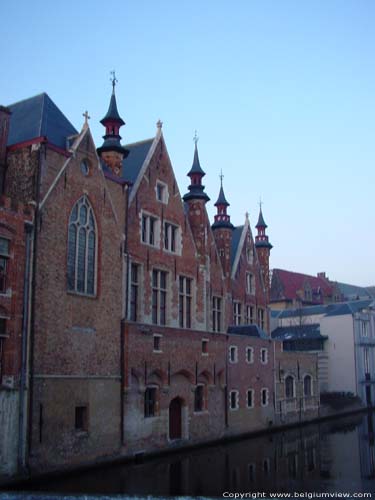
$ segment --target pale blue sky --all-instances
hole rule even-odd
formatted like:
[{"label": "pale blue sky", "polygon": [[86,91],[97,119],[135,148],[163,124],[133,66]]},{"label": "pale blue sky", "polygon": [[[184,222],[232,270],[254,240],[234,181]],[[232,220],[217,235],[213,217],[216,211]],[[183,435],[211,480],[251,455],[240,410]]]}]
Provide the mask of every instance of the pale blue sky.
[{"label": "pale blue sky", "polygon": [[13,2],[0,2],[0,22],[2,74],[0,82],[0,103],[6,105],[45,91],[78,129],[83,123],[82,114],[87,108],[91,116],[90,127],[99,146],[103,131],[99,121],[107,111],[111,89],[109,71],[115,69],[118,80],[117,95],[119,111],[127,124],[122,131],[123,143],[153,137],[159,117],[164,123],[163,131],[182,194],[186,192],[188,181],[186,174],[192,163],[194,129],[198,130],[201,165],[207,174],[204,181],[211,200],[207,209],[212,217],[219,188],[219,172],[223,170],[225,191],[233,224],[242,224],[247,210],[253,228],[257,221],[259,196],[264,202],[263,211],[272,245],[271,266],[312,274],[325,270],[331,279],[362,285],[375,285],[375,235],[374,231],[375,89],[375,2],[371,0],[240,0],[231,2],[218,0],[162,1],[71,1],[20,0]]}]

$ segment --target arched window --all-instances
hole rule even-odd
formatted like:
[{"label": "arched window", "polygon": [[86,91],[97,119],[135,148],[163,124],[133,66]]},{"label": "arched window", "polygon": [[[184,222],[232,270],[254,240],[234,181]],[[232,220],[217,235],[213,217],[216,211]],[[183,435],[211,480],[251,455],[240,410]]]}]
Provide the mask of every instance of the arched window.
[{"label": "arched window", "polygon": [[312,396],[312,377],[309,375],[305,375],[304,380],[304,395],[305,397]]},{"label": "arched window", "polygon": [[72,210],[69,221],[68,238],[68,289],[77,292],[85,294],[94,295],[95,291],[96,247],[96,227],[93,210],[86,196],[84,196],[77,201]]},{"label": "arched window", "polygon": [[288,398],[293,398],[295,397],[294,390],[294,378],[290,375],[285,378],[285,397]]}]

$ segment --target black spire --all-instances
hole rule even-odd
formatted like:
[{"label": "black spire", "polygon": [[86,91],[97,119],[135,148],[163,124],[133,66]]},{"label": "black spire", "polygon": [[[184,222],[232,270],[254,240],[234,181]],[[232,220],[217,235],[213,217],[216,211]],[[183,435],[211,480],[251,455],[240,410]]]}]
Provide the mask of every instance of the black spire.
[{"label": "black spire", "polygon": [[190,170],[187,175],[190,177],[191,183],[188,189],[190,191],[183,196],[183,200],[186,201],[193,199],[203,199],[206,203],[210,199],[204,191],[204,187],[202,184],[202,179],[205,175],[205,173],[201,167],[200,164],[197,146],[198,138],[195,132],[194,140],[195,144],[195,148],[193,162],[192,166]]},{"label": "black spire", "polygon": [[260,208],[258,220],[256,227],[258,232],[257,236],[255,238],[255,245],[257,248],[261,247],[265,247],[270,249],[273,247],[271,243],[269,243],[269,239],[265,232],[267,227],[268,227],[264,220],[264,218],[262,212],[262,202],[260,202]]},{"label": "black spire", "polygon": [[220,178],[221,184],[218,198],[215,204],[217,208],[217,213],[214,217],[214,224],[212,225],[212,229],[221,228],[228,228],[232,229],[233,227],[230,221],[230,217],[227,213],[227,207],[231,205],[226,200],[223,188],[223,175],[221,171]]}]

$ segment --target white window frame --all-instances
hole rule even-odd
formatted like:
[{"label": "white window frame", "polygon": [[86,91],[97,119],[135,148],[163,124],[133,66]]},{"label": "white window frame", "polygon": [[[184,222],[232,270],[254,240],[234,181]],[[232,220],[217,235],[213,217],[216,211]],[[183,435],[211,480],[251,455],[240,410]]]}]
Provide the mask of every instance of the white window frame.
[{"label": "white window frame", "polygon": [[[161,340],[163,336],[164,335],[155,333],[154,335],[153,333],[153,352],[156,353],[161,353],[163,352],[161,348]],[[159,340],[159,349],[155,349],[155,339],[158,338]]]},{"label": "white window frame", "polygon": [[254,275],[252,273],[248,272],[246,272],[246,290],[247,294],[252,295],[256,294],[255,293]]},{"label": "white window frame", "polygon": [[[254,348],[249,346],[247,346],[245,351],[246,361],[249,364],[253,364],[254,362]],[[250,356],[249,354],[250,352]]]},{"label": "white window frame", "polygon": [[360,320],[361,328],[361,336],[367,338],[369,337],[369,321],[367,320]]},{"label": "white window frame", "polygon": [[[168,186],[167,184],[159,180],[157,180],[155,186],[155,190],[156,200],[161,203],[166,204],[168,204],[169,197]],[[159,195],[159,188],[163,189],[162,190],[162,195],[160,199]]]},{"label": "white window frame", "polygon": [[[178,278],[179,309],[179,316],[178,320],[180,329],[181,328],[191,329],[193,322],[193,291],[194,287],[193,283],[193,279],[187,276],[180,275]],[[190,292],[188,292],[188,282],[190,285]],[[182,319],[180,314],[182,311]],[[181,282],[182,284],[182,291],[181,288]]]},{"label": "white window frame", "polygon": [[[238,363],[238,347],[233,345],[230,345],[228,351],[229,363],[234,364]],[[234,356],[233,357],[234,359],[232,360],[232,352],[234,352]]]},{"label": "white window frame", "polygon": [[222,329],[222,297],[218,296],[212,296],[212,330],[215,332],[220,332]]},{"label": "white window frame", "polygon": [[[263,365],[264,365],[268,364],[268,348],[261,348],[260,351],[260,360]],[[264,355],[264,360],[263,357],[263,353]]]},{"label": "white window frame", "polygon": [[[233,390],[229,391],[229,407],[230,411],[235,411],[239,409],[239,391],[237,390]],[[232,407],[232,394],[235,394],[235,407]]]},{"label": "white window frame", "polygon": [[265,310],[262,308],[258,308],[257,311],[258,326],[263,330],[264,330],[265,324]]},{"label": "white window frame", "polygon": [[[262,387],[260,392],[261,394],[261,406],[263,407],[267,407],[269,404],[269,389],[264,387]],[[263,394],[264,390],[266,394],[266,401],[264,404],[263,399]]]},{"label": "white window frame", "polygon": [[[254,399],[255,397],[255,393],[254,389],[250,388],[248,388],[246,394],[246,407],[249,409],[251,409],[255,407],[255,403]],[[251,393],[251,403],[252,403],[249,407],[248,400],[248,394]]]},{"label": "white window frame", "polygon": [[166,252],[179,255],[181,254],[181,246],[180,242],[181,236],[180,238],[181,233],[180,226],[167,220],[164,220],[163,225],[163,248]]},{"label": "white window frame", "polygon": [[[145,245],[149,246],[153,248],[160,248],[160,219],[153,214],[141,210],[140,231],[140,235],[141,243]],[[153,224],[150,222],[153,221]]]},{"label": "white window frame", "polygon": [[241,308],[242,304],[240,301],[233,301],[233,317],[234,325],[237,326],[241,325],[242,319],[242,310],[241,312],[242,306]]},{"label": "white window frame", "polygon": [[254,322],[254,312],[255,308],[253,305],[247,304],[246,307],[246,324],[253,324]]}]

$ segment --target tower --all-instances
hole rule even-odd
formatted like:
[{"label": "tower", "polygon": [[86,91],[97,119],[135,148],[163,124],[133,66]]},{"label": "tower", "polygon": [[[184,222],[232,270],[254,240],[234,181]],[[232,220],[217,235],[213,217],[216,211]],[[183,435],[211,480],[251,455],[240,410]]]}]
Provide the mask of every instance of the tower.
[{"label": "tower", "polygon": [[207,237],[206,218],[205,205],[210,199],[204,190],[204,185],[202,185],[202,179],[205,175],[205,173],[201,167],[200,164],[197,146],[198,138],[196,134],[194,138],[195,146],[193,163],[191,168],[187,175],[189,176],[191,182],[188,188],[189,192],[184,195],[183,200],[188,204],[188,216],[193,235],[202,265],[205,263],[205,257],[207,253]]},{"label": "tower", "polygon": [[122,171],[122,162],[130,152],[121,146],[121,137],[119,134],[120,127],[126,124],[125,123],[120,116],[117,107],[115,92],[115,88],[117,80],[113,71],[112,73],[112,93],[108,110],[105,116],[101,121],[106,131],[104,137],[104,144],[99,148],[97,148],[98,155],[110,169],[115,176],[120,176]]},{"label": "tower", "polygon": [[267,297],[267,301],[269,301],[270,281],[269,261],[270,253],[272,246],[269,242],[268,235],[266,235],[266,230],[267,226],[264,220],[262,212],[261,203],[260,204],[260,208],[258,220],[256,227],[258,233],[255,238],[255,245],[260,265],[266,291]]},{"label": "tower", "polygon": [[225,276],[229,278],[230,274],[231,261],[230,256],[232,237],[233,226],[230,221],[230,217],[227,213],[227,207],[231,205],[226,200],[223,188],[223,176],[221,172],[220,178],[221,184],[218,198],[215,204],[218,213],[214,217],[214,223],[212,226],[217,247]]}]

